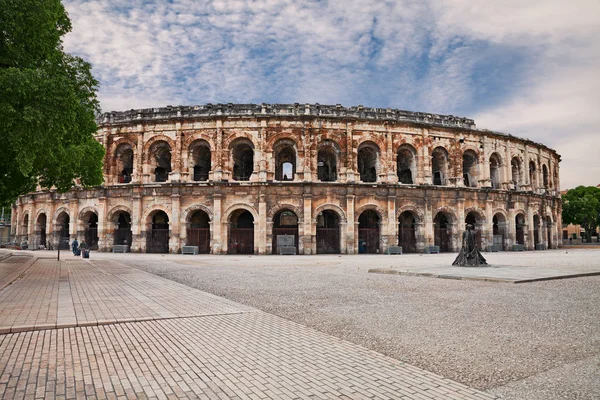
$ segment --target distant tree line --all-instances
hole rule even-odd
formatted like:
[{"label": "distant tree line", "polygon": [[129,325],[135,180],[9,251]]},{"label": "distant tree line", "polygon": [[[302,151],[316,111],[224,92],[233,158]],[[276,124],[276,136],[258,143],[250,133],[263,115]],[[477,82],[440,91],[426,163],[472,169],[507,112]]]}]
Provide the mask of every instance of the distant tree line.
[{"label": "distant tree line", "polygon": [[586,237],[588,242],[592,242],[592,235],[600,224],[600,188],[592,186],[579,186],[574,189],[569,190],[562,196],[563,204],[562,219],[563,217],[563,224],[568,224],[579,225],[586,231]]}]

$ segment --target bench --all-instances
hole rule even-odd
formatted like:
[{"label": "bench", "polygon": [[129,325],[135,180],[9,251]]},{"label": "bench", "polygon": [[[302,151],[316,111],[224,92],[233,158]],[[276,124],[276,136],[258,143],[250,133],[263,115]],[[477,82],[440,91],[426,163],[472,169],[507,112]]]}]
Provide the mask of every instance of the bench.
[{"label": "bench", "polygon": [[403,250],[401,246],[389,246],[387,249],[387,254],[389,255],[394,254],[398,254],[402,255],[402,252]]},{"label": "bench", "polygon": [[520,244],[517,244],[513,245],[513,251],[524,251],[524,245]]},{"label": "bench", "polygon": [[546,248],[545,244],[541,243],[536,245],[535,246],[535,250],[546,250]]},{"label": "bench", "polygon": [[181,254],[188,254],[197,255],[199,252],[199,247],[197,246],[182,246],[181,250]]},{"label": "bench", "polygon": [[113,245],[113,253],[125,253],[129,252],[129,246],[127,245]]},{"label": "bench", "polygon": [[297,251],[295,246],[278,246],[280,256],[281,255],[296,255]]},{"label": "bench", "polygon": [[427,246],[425,249],[425,253],[428,254],[435,254],[433,253],[439,254],[440,252],[440,246],[433,245],[435,246]]},{"label": "bench", "polygon": [[489,251],[492,252],[497,252],[501,251],[501,245],[497,244],[492,244],[494,245],[489,246]]}]

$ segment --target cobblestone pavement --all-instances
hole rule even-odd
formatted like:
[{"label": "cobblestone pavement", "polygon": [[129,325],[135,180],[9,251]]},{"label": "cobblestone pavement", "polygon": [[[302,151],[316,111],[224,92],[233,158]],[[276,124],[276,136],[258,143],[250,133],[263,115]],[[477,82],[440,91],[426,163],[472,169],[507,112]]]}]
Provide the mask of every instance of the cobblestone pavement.
[{"label": "cobblestone pavement", "polygon": [[110,261],[86,261],[71,259],[59,263],[48,258],[26,263],[11,262],[11,258],[0,261],[0,276],[9,276],[8,269],[23,268],[18,277],[0,291],[0,325],[14,332],[0,334],[0,397],[5,398],[184,398],[231,399],[491,399],[495,397],[367,349],[270,314]]}]

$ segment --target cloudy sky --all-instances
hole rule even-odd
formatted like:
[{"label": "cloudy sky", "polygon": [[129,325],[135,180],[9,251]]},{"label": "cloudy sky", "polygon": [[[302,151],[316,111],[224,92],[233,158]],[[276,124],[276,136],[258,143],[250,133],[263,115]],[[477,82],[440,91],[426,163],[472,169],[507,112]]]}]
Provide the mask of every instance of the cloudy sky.
[{"label": "cloudy sky", "polygon": [[387,107],[473,117],[478,127],[502,131],[543,143],[557,150],[561,156],[561,188],[600,184],[600,0],[334,0],[328,1],[256,0],[96,0],[64,0],[74,28],[65,40],[65,49],[90,61],[101,86],[99,94],[103,111],[148,107],[213,103],[315,103]]}]

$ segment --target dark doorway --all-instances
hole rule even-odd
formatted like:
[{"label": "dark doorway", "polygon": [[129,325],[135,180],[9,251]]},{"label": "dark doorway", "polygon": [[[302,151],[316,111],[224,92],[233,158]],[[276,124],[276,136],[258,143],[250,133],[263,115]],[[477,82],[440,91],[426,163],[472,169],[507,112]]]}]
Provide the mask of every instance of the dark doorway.
[{"label": "dark doorway", "polygon": [[277,213],[273,219],[272,250],[272,254],[279,254],[279,250],[277,246],[277,235],[294,235],[294,245],[298,251],[299,236],[298,235],[298,219],[295,213],[289,210],[282,210]]},{"label": "dark doorway", "polygon": [[38,237],[38,243],[35,244],[41,246],[47,247],[46,231],[47,219],[46,214],[43,214],[43,213],[38,216],[36,226],[36,230]]},{"label": "dark doorway", "polygon": [[416,224],[415,219],[413,213],[409,211],[406,211],[401,214],[399,218],[398,233],[398,245],[402,247],[403,253],[414,253],[417,251],[416,246]]},{"label": "dark doorway", "polygon": [[59,245],[61,249],[69,249],[70,233],[70,219],[69,215],[64,212],[59,215],[57,220],[59,232]]},{"label": "dark doorway", "polygon": [[167,214],[163,211],[157,211],[152,218],[151,230],[147,234],[147,253],[169,253],[169,220]]},{"label": "dark doorway", "polygon": [[254,219],[251,213],[245,210],[238,210],[231,214],[230,223],[230,230],[228,246],[228,254],[254,254]]},{"label": "dark doorway", "polygon": [[552,248],[552,221],[550,217],[548,217],[550,216],[546,217],[546,221],[547,241],[547,248],[550,249]]},{"label": "dark doorway", "polygon": [[117,227],[114,232],[114,245],[131,245],[132,241],[131,220],[130,214],[127,212],[121,212],[118,214]]},{"label": "dark doorway", "polygon": [[358,237],[359,239],[359,253],[363,253],[372,254],[379,253],[380,235],[380,218],[376,212],[372,210],[365,210],[359,217]]},{"label": "dark doorway", "polygon": [[520,245],[525,245],[524,234],[525,219],[523,214],[519,214],[515,217],[516,231],[516,243]]},{"label": "dark doorway", "polygon": [[447,217],[444,213],[440,212],[436,216],[434,220],[434,244],[440,248],[440,252],[448,252],[452,251],[451,245],[451,241],[452,231],[451,225]]},{"label": "dark doorway", "polygon": [[187,246],[197,246],[199,253],[204,254],[210,253],[210,220],[208,214],[202,210],[198,210],[191,215],[187,231]]},{"label": "dark doorway", "polygon": [[85,224],[85,228],[84,235],[85,241],[89,248],[93,250],[98,250],[98,216],[94,213],[90,213]]},{"label": "dark doorway", "polygon": [[534,246],[539,246],[541,237],[540,232],[540,219],[538,215],[534,215],[533,219],[534,231]]},{"label": "dark doorway", "polygon": [[499,214],[494,215],[493,220],[493,245],[498,247],[499,250],[505,250],[504,246],[507,228],[506,230],[506,221],[503,214],[497,213]]},{"label": "dark doorway", "polygon": [[[478,249],[482,250],[481,249],[482,236],[481,231],[482,221],[477,214],[473,212],[469,212],[465,219],[465,224],[469,224],[473,226],[474,230],[475,243]],[[465,228],[466,230],[466,225]]]},{"label": "dark doorway", "polygon": [[317,242],[317,254],[340,254],[340,228],[339,226],[340,220],[338,216],[335,212],[329,210],[325,210],[317,216],[316,240]]}]

